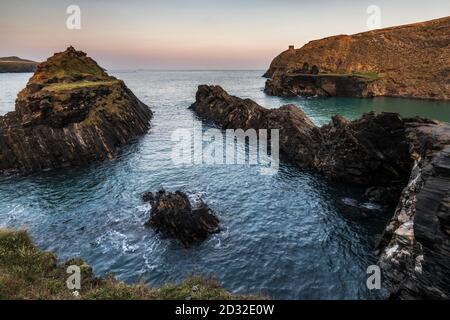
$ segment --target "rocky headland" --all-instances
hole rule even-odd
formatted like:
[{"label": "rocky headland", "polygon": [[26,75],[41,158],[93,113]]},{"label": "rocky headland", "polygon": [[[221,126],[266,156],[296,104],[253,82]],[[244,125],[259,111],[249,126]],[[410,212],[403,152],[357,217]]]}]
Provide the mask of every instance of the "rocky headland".
[{"label": "rocky headland", "polygon": [[297,50],[292,46],[275,58],[264,76],[268,77],[265,88],[266,94],[281,96],[312,96],[327,97],[331,96],[368,97],[382,96],[450,100],[450,43],[448,39],[450,32],[450,16],[439,19],[407,25],[382,29],[351,35],[339,35],[312,41]]},{"label": "rocky headland", "polygon": [[332,179],[365,187],[367,196],[375,201],[396,206],[395,214],[389,223],[377,248],[386,283],[392,297],[404,298],[411,297],[446,298],[450,293],[449,275],[450,271],[450,212],[449,208],[450,166],[450,125],[436,121],[419,118],[405,119],[394,113],[367,113],[352,122],[340,116],[334,116],[329,124],[318,128],[296,105],[286,105],[276,109],[266,109],[249,99],[242,99],[230,95],[218,86],[201,85],[198,89],[195,102],[190,108],[201,117],[212,121],[224,129],[280,129],[280,151],[291,161],[301,167],[317,171]]},{"label": "rocky headland", "polygon": [[219,232],[219,220],[208,206],[202,200],[197,204],[193,205],[185,193],[179,191],[173,192],[167,192],[163,189],[155,193],[148,192],[143,195],[143,201],[150,203],[152,208],[150,217],[146,225],[154,228],[157,232],[161,232],[165,236],[175,238],[186,247],[190,246],[194,243],[203,241],[211,234]]},{"label": "rocky headland", "polygon": [[108,75],[95,61],[82,52],[70,47],[65,51],[57,53],[46,61],[38,65],[36,71],[24,89],[17,96],[15,110],[0,117],[0,173],[29,173],[58,168],[82,165],[98,160],[113,158],[120,148],[139,136],[147,132],[152,113],[126,86],[124,82]]},{"label": "rocky headland", "polygon": [[233,128],[250,129],[279,129],[279,141],[280,153],[294,163],[301,167],[313,169],[333,179],[366,187],[370,193],[375,194],[375,190],[390,194],[397,192],[397,202],[401,190],[406,184],[413,164],[407,139],[407,123],[394,113],[366,113],[358,120],[350,121],[340,116],[334,116],[330,123],[320,128],[313,123],[300,108],[294,105],[285,105],[277,109],[267,109],[248,99],[242,99],[230,95],[219,86],[211,86],[203,85],[198,88],[196,96],[196,101],[190,108],[200,116],[213,121],[224,129]]},{"label": "rocky headland", "polygon": [[33,72],[35,71],[38,64],[39,63],[34,61],[18,58],[20,57],[12,56],[10,57],[0,57],[0,73],[24,73]]}]

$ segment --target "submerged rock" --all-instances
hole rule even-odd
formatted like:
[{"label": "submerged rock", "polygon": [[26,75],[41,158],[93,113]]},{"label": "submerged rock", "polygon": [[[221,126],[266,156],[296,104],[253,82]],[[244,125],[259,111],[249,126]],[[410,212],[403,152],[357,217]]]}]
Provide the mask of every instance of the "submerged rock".
[{"label": "submerged rock", "polygon": [[450,298],[450,124],[419,118],[403,119],[396,113],[367,113],[357,120],[349,121],[340,116],[335,116],[330,123],[320,128],[315,127],[303,112],[295,106],[291,105],[275,109],[265,109],[249,99],[245,100],[228,95],[220,86],[199,86],[195,103],[190,107],[200,116],[210,119],[223,128],[262,129],[280,129],[280,150],[298,165],[318,171],[331,178],[345,182],[367,187],[366,195],[373,200],[387,204],[397,204],[394,216],[388,224],[377,249],[386,287],[394,298]]},{"label": "submerged rock", "polygon": [[349,216],[358,218],[359,217],[369,217],[374,214],[374,212],[382,210],[381,206],[371,202],[365,202],[352,198],[345,197],[340,199],[336,202],[336,206],[340,208],[340,211],[344,213]]},{"label": "submerged rock", "polygon": [[161,190],[156,193],[147,193],[143,195],[143,200],[150,203],[152,207],[150,218],[146,224],[154,228],[166,236],[175,238],[185,246],[188,246],[195,242],[205,240],[210,234],[219,232],[219,221],[210,208],[202,201],[193,208],[187,196],[183,192],[177,191],[173,193]]},{"label": "submerged rock", "polygon": [[39,65],[25,88],[18,94],[15,111],[0,117],[0,173],[19,172],[26,173],[77,165],[83,165],[96,160],[112,158],[120,148],[147,131],[153,113],[125,86],[124,82],[108,75],[97,63],[82,52],[70,47],[66,51],[58,53]]}]

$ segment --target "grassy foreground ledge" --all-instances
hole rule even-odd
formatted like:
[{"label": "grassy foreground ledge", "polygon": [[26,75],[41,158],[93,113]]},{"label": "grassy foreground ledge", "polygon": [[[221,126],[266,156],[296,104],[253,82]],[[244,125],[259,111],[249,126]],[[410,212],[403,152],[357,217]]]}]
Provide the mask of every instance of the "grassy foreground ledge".
[{"label": "grassy foreground ledge", "polygon": [[[34,244],[26,231],[18,230],[0,229],[0,300],[19,299],[41,299],[45,300],[62,299],[113,300],[117,299],[124,300],[176,300],[180,299],[209,300],[249,299],[253,297],[232,295],[220,286],[217,281],[197,276],[191,276],[178,285],[169,284],[159,288],[151,288],[143,284],[129,285],[118,281],[111,277],[98,278],[93,275],[91,267],[80,259],[71,259],[61,264],[57,264],[57,258],[55,254],[38,249]],[[81,288],[79,295],[75,296],[72,291],[67,288],[66,281],[70,274],[65,273],[69,265],[78,265],[81,270]]]}]

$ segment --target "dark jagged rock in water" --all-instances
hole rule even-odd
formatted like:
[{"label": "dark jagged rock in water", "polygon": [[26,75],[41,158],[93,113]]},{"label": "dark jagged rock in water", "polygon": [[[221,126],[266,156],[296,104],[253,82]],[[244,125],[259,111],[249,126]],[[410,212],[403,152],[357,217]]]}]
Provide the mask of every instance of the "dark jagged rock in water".
[{"label": "dark jagged rock in water", "polygon": [[301,110],[293,105],[285,105],[278,109],[271,110],[266,109],[249,99],[241,99],[230,95],[219,86],[212,86],[200,85],[196,95],[196,101],[190,108],[194,110],[198,115],[213,121],[225,129],[230,128],[240,128],[246,130],[250,128],[258,129],[263,128],[280,128],[280,148],[296,162],[305,166],[311,166],[314,160],[314,149],[320,136],[320,132]]},{"label": "dark jagged rock in water", "polygon": [[143,200],[150,203],[152,207],[150,220],[145,224],[152,227],[166,236],[176,238],[186,247],[196,242],[205,240],[210,234],[219,232],[219,221],[210,208],[205,203],[201,202],[193,208],[186,194],[179,191],[172,193],[161,190],[156,193],[147,193],[143,195]]},{"label": "dark jagged rock in water", "polygon": [[38,65],[37,69],[25,88],[18,94],[15,111],[0,117],[0,173],[20,172],[27,173],[70,166],[83,165],[96,160],[112,158],[120,148],[147,131],[153,113],[125,86],[124,82],[108,75],[97,63],[82,52],[69,47],[65,52],[57,53],[46,61]]},{"label": "dark jagged rock in water", "polygon": [[[311,41],[299,49],[290,49],[283,52],[273,59],[265,75],[268,79],[265,88],[266,94],[281,96],[334,96],[365,97],[384,96],[450,100],[450,91],[448,87],[450,79],[449,65],[450,55],[448,35],[450,34],[450,16],[438,19],[412,24],[369,31],[352,35],[337,35],[318,40]],[[299,72],[305,63],[311,66],[315,65],[319,68],[310,74]]]},{"label": "dark jagged rock in water", "polygon": [[353,183],[364,186],[368,186],[382,190],[386,188],[397,188],[398,195],[408,179],[412,163],[406,136],[407,127],[404,121],[396,113],[378,113],[364,113],[361,118],[353,121],[349,121],[341,116],[334,116],[331,122],[321,128],[321,141],[315,157],[315,168],[330,177],[341,181]]},{"label": "dark jagged rock in water", "polygon": [[349,121],[340,116],[333,117],[330,123],[320,128],[316,127],[298,107],[291,105],[275,109],[265,109],[249,99],[242,99],[228,95],[221,87],[201,85],[198,90],[195,103],[191,107],[199,116],[212,120],[222,128],[261,129],[280,129],[280,150],[298,165],[318,171],[333,179],[368,187],[366,193],[368,197],[379,202],[397,205],[394,216],[387,226],[378,246],[379,264],[382,268],[386,287],[393,298],[450,298],[450,124],[419,118],[405,119],[394,113],[365,113],[360,119]]},{"label": "dark jagged rock in water", "polygon": [[368,187],[391,187],[396,186],[399,194],[408,179],[412,161],[409,151],[409,146],[406,140],[406,129],[405,124],[397,114],[389,113],[383,113],[379,114],[371,113],[364,114],[361,119],[349,121],[342,117],[338,116],[333,117],[331,123],[320,128],[315,126],[302,110],[294,105],[283,106],[278,109],[266,109],[249,99],[241,99],[227,94],[220,86],[211,86],[201,85],[198,90],[196,96],[196,101],[191,107],[198,115],[212,120],[223,128],[260,129],[279,129],[279,140],[280,151],[292,161],[301,167],[312,168],[336,180]]}]

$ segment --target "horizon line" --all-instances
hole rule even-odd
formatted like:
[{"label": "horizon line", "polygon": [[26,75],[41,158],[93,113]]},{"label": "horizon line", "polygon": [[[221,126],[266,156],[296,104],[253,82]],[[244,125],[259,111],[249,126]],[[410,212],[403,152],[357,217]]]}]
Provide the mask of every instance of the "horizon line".
[{"label": "horizon line", "polygon": [[241,68],[243,69],[238,68],[234,68],[226,69],[228,68],[216,69],[215,68],[211,69],[207,68],[203,69],[200,68],[186,69],[181,68],[181,69],[156,68],[107,68],[104,70],[109,71],[161,71],[165,71],[178,72],[183,71],[187,72],[204,71],[265,71],[266,69],[262,69]]}]

